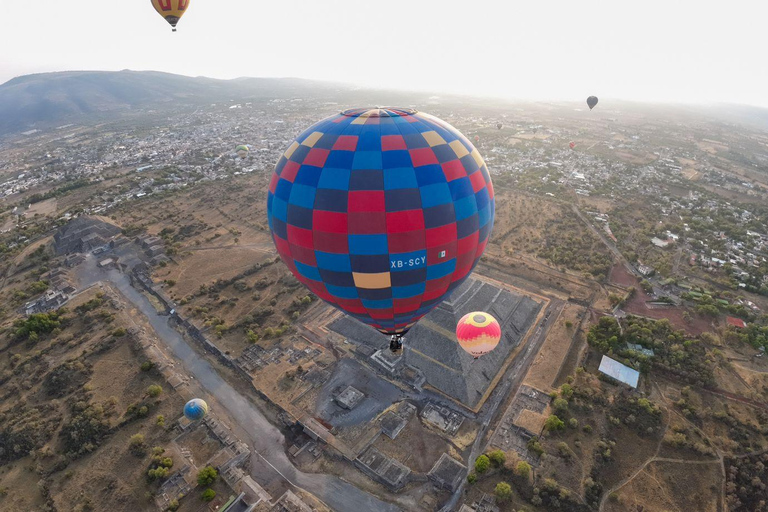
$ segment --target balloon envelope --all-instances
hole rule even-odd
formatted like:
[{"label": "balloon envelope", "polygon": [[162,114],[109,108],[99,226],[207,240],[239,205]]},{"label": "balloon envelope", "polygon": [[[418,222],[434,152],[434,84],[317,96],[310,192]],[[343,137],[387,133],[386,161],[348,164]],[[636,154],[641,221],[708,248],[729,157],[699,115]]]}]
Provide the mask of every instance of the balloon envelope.
[{"label": "balloon envelope", "polygon": [[270,229],[280,257],[296,277],[321,299],[385,334],[404,334],[415,322],[438,305],[468,277],[484,251],[493,226],[495,203],[490,175],[477,149],[456,129],[437,118],[411,109],[352,109],[326,119],[307,129],[289,146],[277,164],[270,183],[267,206]]},{"label": "balloon envelope", "polygon": [[238,155],[242,158],[245,158],[249,152],[249,148],[245,145],[238,145],[235,150]]},{"label": "balloon envelope", "polygon": [[570,142],[569,145],[570,149],[574,149],[576,144],[574,143],[576,142]]},{"label": "balloon envelope", "polygon": [[503,128],[503,124],[499,123],[497,125],[497,129],[499,129],[499,130]]},{"label": "balloon envelope", "polygon": [[181,17],[183,16],[189,6],[190,0],[152,0],[152,4],[156,11],[173,27],[173,31],[176,31],[176,26]]},{"label": "balloon envelope", "polygon": [[483,312],[473,312],[463,316],[457,325],[456,332],[457,339],[461,347],[467,352],[477,358],[490,352],[499,344],[501,337],[501,329],[499,323],[493,316]]},{"label": "balloon envelope", "polygon": [[596,106],[598,102],[598,98],[595,96],[589,96],[587,100],[587,103],[590,109],[590,110],[594,108],[594,106]]},{"label": "balloon envelope", "polygon": [[184,407],[184,414],[189,420],[194,421],[202,419],[208,412],[208,407],[207,403],[203,399],[195,398],[186,403]]}]

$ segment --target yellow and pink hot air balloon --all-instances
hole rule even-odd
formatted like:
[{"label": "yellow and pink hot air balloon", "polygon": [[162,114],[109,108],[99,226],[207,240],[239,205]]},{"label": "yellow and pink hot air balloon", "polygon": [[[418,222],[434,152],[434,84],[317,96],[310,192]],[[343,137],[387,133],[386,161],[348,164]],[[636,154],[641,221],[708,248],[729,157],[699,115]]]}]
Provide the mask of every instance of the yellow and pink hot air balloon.
[{"label": "yellow and pink hot air balloon", "polygon": [[483,312],[472,312],[462,317],[458,324],[456,330],[457,339],[462,349],[474,357],[477,358],[490,352],[497,347],[501,338],[501,328],[497,320],[492,316]]}]

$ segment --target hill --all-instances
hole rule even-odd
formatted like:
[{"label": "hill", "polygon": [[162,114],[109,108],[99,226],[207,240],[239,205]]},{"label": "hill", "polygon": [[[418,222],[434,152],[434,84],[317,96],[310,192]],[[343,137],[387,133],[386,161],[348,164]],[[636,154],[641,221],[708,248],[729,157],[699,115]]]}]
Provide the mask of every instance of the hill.
[{"label": "hill", "polygon": [[86,118],[145,109],[175,109],[218,101],[242,101],[263,98],[312,97],[320,93],[338,91],[339,87],[332,84],[286,78],[242,78],[231,80],[220,80],[202,77],[190,77],[159,72],[123,70],[118,72],[80,71],[37,74],[18,77],[0,85],[0,136],[32,129],[80,121]]}]

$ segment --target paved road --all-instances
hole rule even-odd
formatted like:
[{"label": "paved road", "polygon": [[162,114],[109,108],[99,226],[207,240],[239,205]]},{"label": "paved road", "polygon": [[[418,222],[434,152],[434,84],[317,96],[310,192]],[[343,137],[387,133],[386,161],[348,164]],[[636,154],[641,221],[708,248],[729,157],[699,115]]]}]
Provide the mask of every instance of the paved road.
[{"label": "paved road", "polygon": [[252,467],[256,481],[273,478],[275,473],[292,485],[306,490],[315,495],[335,511],[347,512],[380,511],[398,511],[398,507],[381,501],[339,478],[322,474],[311,474],[300,472],[290,461],[284,451],[285,439],[281,432],[246,398],[229,385],[206,360],[192,349],[177,331],[168,324],[168,317],[160,316],[146,297],[131,286],[127,276],[115,270],[106,271],[96,268],[90,257],[81,274],[84,278],[80,286],[87,286],[99,280],[109,280],[144,315],[155,330],[159,339],[184,367],[189,374],[226,409],[227,415],[237,421],[240,428],[249,435],[252,447],[256,452]]}]

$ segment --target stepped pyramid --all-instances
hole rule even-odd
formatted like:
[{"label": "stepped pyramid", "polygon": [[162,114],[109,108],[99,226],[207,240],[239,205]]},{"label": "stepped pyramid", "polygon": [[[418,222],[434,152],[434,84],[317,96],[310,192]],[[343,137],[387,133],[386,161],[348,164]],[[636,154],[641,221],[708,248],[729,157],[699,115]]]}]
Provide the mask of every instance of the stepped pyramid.
[{"label": "stepped pyramid", "polygon": [[81,216],[72,220],[58,230],[54,236],[54,243],[57,255],[69,254],[78,252],[83,253],[88,252],[109,242],[111,238],[121,233],[121,228],[112,223],[112,221],[104,217],[94,216]]},{"label": "stepped pyramid", "polygon": [[[426,383],[470,408],[474,408],[486,392],[512,350],[517,347],[542,305],[525,296],[513,293],[470,277],[445,301],[416,324],[405,337],[403,359],[405,364],[419,370],[424,376]],[[461,317],[472,311],[485,311],[493,315],[500,323],[503,335],[500,344],[493,352],[476,360],[460,348],[455,337],[455,328]],[[329,327],[357,343],[377,348],[388,346],[388,340],[381,334],[369,327],[345,316],[332,323]]]}]

